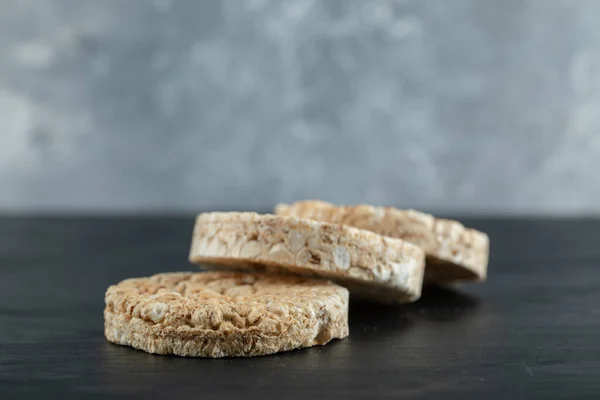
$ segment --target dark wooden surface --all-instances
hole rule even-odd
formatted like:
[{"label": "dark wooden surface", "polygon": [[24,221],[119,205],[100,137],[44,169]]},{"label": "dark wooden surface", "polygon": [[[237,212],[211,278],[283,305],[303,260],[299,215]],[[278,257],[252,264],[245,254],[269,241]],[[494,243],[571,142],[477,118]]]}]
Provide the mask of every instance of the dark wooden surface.
[{"label": "dark wooden surface", "polygon": [[149,275],[163,271],[194,270],[186,261],[193,218],[0,219],[0,400],[21,396],[41,398],[87,397],[204,398],[215,399],[264,398],[363,398],[367,397],[473,399],[539,398],[543,399],[600,398],[600,220],[527,220],[473,219],[466,222],[491,234],[492,250],[489,279],[485,284],[464,286],[453,290],[426,288],[422,299],[413,305],[385,308],[369,303],[351,303],[351,337],[325,346],[259,358],[210,360],[151,355],[104,341],[102,327],[103,294],[107,286],[128,277]]}]

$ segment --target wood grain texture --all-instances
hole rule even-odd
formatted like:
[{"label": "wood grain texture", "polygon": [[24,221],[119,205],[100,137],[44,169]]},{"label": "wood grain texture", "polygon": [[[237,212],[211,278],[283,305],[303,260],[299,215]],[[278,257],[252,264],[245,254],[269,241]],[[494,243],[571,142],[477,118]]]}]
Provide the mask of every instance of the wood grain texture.
[{"label": "wood grain texture", "polygon": [[600,291],[600,220],[462,220],[475,228],[488,232],[493,243],[488,283],[449,290],[426,287],[420,300],[410,305],[374,309],[370,303],[350,303],[350,338],[326,346],[253,359],[204,360],[151,355],[107,342],[103,337],[103,295],[108,285],[125,278],[169,271],[197,270],[186,261],[194,217],[178,218],[32,219],[0,218],[0,398],[4,400],[20,396],[41,398],[94,397],[198,398],[198,393],[209,393],[211,399],[264,398],[362,398],[372,396],[421,399],[594,398],[600,392],[599,317]]}]

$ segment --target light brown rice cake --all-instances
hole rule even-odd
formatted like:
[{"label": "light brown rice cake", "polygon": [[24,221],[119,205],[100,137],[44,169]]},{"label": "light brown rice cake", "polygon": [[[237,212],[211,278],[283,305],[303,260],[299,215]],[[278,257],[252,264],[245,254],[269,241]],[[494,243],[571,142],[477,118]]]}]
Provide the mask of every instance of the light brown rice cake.
[{"label": "light brown rice cake", "polygon": [[465,227],[457,221],[436,218],[431,215],[413,210],[401,210],[390,207],[376,207],[368,205],[339,206],[326,202],[314,200],[310,201],[301,201],[290,205],[280,204],[276,206],[275,215],[290,216],[346,225],[368,230],[386,236],[403,239],[415,244],[425,250],[427,261],[424,281],[435,283],[452,283],[456,281],[482,281],[486,279],[489,254],[489,238],[485,233]]},{"label": "light brown rice cake", "polygon": [[288,350],[325,344],[335,338],[348,337],[348,290],[327,281],[290,276],[236,272],[206,272],[201,273],[164,273],[145,278],[128,279],[108,288],[105,298],[106,306],[104,313],[106,338],[113,343],[130,346],[150,353],[200,357],[239,357],[265,355]]},{"label": "light brown rice cake", "polygon": [[365,230],[311,220],[252,213],[222,212],[200,214],[196,220],[189,260],[194,263],[204,264],[211,268],[247,269],[256,271],[287,272],[330,279],[349,288],[351,293],[388,303],[401,303],[414,301],[420,297],[424,270],[424,253],[420,248],[402,240],[384,237]]}]

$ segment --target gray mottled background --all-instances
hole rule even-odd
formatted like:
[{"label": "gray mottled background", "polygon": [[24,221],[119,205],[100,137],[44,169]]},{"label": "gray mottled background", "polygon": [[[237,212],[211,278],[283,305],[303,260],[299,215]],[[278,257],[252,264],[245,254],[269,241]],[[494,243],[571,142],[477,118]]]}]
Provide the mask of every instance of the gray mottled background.
[{"label": "gray mottled background", "polygon": [[279,201],[318,197],[341,203],[366,202],[456,212],[599,213],[600,205],[600,0],[423,0],[407,1],[363,0],[229,0],[225,1],[71,0],[0,0],[0,211],[120,211],[233,209],[264,209]]}]

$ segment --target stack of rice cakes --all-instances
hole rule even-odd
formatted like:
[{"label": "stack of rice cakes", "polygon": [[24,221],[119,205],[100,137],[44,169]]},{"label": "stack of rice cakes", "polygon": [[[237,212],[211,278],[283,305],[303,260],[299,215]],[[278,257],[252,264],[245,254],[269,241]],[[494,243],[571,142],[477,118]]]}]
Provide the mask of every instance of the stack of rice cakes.
[{"label": "stack of rice cakes", "polygon": [[273,215],[244,212],[217,212],[200,214],[196,219],[189,258],[192,263],[204,265],[210,271],[194,273],[169,273],[125,280],[108,288],[105,298],[105,336],[110,342],[126,345],[152,353],[202,357],[240,357],[264,355],[322,344],[349,336],[348,313],[349,295],[387,304],[400,304],[416,301],[420,296],[424,282],[446,284],[462,281],[483,281],[486,277],[490,242],[486,234],[463,226],[460,222],[441,219],[416,211],[364,205],[338,206],[323,201],[302,201],[290,205],[278,204]]}]

